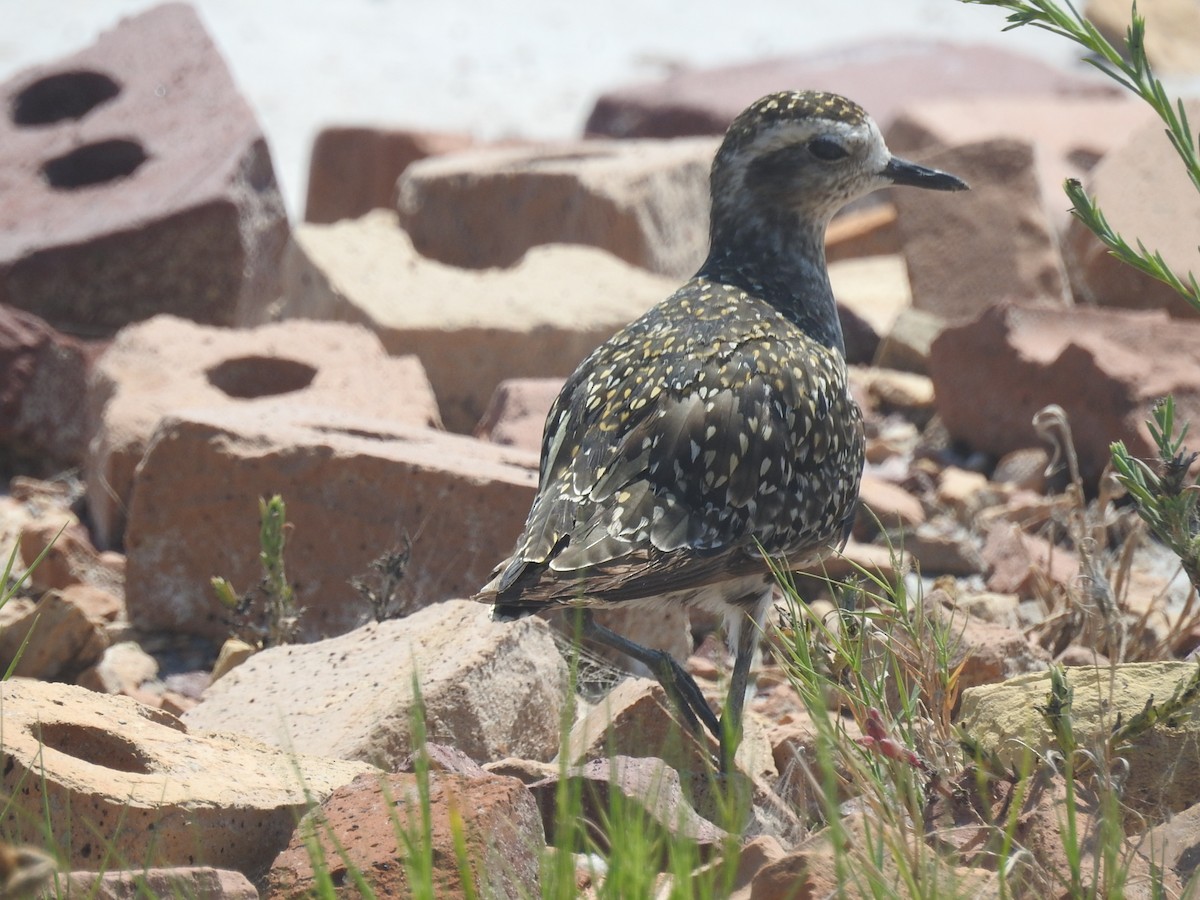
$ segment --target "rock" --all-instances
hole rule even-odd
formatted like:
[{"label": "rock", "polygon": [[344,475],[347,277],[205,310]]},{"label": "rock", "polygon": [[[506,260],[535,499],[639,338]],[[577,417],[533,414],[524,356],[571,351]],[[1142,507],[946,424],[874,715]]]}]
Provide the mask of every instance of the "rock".
[{"label": "rock", "polygon": [[865,472],[860,487],[860,504],[856,517],[855,528],[856,536],[861,540],[877,532],[881,526],[885,530],[901,530],[907,533],[925,520],[925,513],[920,501],[901,487]]},{"label": "rock", "polygon": [[289,227],[263,134],[194,9],[171,2],[124,20],[86,49],[52,63],[21,72],[0,87],[9,116],[0,121],[0,187],[7,199],[0,213],[0,302],[33,312],[61,330],[81,335],[109,335],[124,325],[164,311],[212,324],[240,324],[275,300],[278,293],[279,262]]},{"label": "rock", "polygon": [[748,887],[757,873],[763,868],[783,857],[786,853],[784,847],[776,837],[769,835],[760,835],[746,842],[740,849],[737,872],[734,878],[733,887],[735,891]]},{"label": "rock", "polygon": [[234,731],[276,746],[316,755],[373,762],[393,771],[413,749],[410,718],[414,713],[413,679],[419,679],[429,741],[451,745],[479,762],[512,754],[547,760],[558,751],[562,708],[567,698],[567,670],[544,621],[530,617],[511,623],[492,623],[485,605],[456,599],[431,606],[403,619],[372,623],[347,634],[311,644],[283,646],[261,651],[209,687],[202,703],[183,715],[188,728],[204,731]]},{"label": "rock", "polygon": [[1051,664],[1050,654],[1041,647],[1030,642],[1019,629],[983,621],[961,613],[955,616],[953,609],[938,609],[948,633],[951,652],[946,669],[957,673],[957,686],[962,690],[979,685],[992,684],[1030,673],[1043,673]]},{"label": "rock", "polygon": [[[1148,844],[1120,847],[1120,876],[1096,857],[1107,851],[1107,842],[1113,839],[1104,835],[1105,805],[1091,785],[1077,783],[1068,789],[1061,775],[1056,773],[1030,789],[1016,818],[1012,834],[1014,843],[1028,851],[1036,865],[1028,867],[1030,877],[1026,888],[1029,896],[1050,896],[1076,877],[1080,894],[1099,896],[1115,891],[1129,900],[1145,900],[1165,896],[1182,896],[1182,885],[1170,870],[1163,870],[1161,847]],[[1066,836],[1064,824],[1068,817],[1074,831],[1074,838]],[[1105,884],[1104,875],[1120,878],[1120,889],[1111,881]],[[1068,850],[1068,842],[1075,844]]]},{"label": "rock", "polygon": [[896,221],[896,208],[886,202],[858,208],[853,207],[836,215],[826,231],[826,260],[830,264],[845,260],[879,256],[898,255],[901,251],[900,236]]},{"label": "rock", "polygon": [[1032,423],[1033,416],[1048,404],[1058,404],[1066,411],[1084,480],[1094,482],[1109,462],[1109,442],[1123,440],[1132,455],[1145,458],[1156,454],[1145,423],[1154,401],[1170,393],[1176,400],[1176,421],[1200,421],[1200,370],[1194,350],[1200,340],[1200,323],[1170,319],[1162,312],[1131,312],[1078,307],[1070,311],[1006,305],[988,310],[974,321],[949,328],[934,342],[930,363],[940,417],[953,437],[974,449],[996,456],[1041,443]]},{"label": "rock", "polygon": [[191,734],[177,719],[127,698],[98,694],[79,687],[16,678],[3,682],[5,766],[1,788],[9,799],[4,819],[6,834],[14,841],[39,841],[46,833],[74,835],[63,847],[66,864],[81,869],[105,859],[134,860],[146,868],[192,865],[234,869],[252,878],[265,871],[274,855],[284,847],[309,798],[323,799],[335,788],[372,769],[364,764],[316,758],[271,748],[241,736]]},{"label": "rock", "polygon": [[448,745],[427,742],[424,747],[413,751],[405,762],[400,765],[397,771],[411,774],[417,771],[418,763],[423,761],[431,772],[444,772],[471,778],[486,778],[490,772],[461,750]]},{"label": "rock", "polygon": [[954,466],[946,466],[939,475],[936,491],[936,505],[954,515],[960,523],[969,526],[982,510],[999,502],[998,491],[984,475]]},{"label": "rock", "polygon": [[42,595],[36,603],[28,602],[14,606],[13,613],[23,610],[23,616],[4,611],[4,626],[0,633],[0,673],[6,672],[15,661],[14,675],[49,680],[73,680],[78,674],[98,660],[109,643],[102,624],[90,619],[82,607],[73,602],[70,593],[53,590]]},{"label": "rock", "polygon": [[[1200,195],[1188,178],[1184,165],[1169,142],[1163,123],[1156,119],[1131,133],[1124,144],[1104,157],[1084,182],[1088,194],[1095,197],[1112,229],[1136,247],[1140,240],[1149,252],[1160,252],[1168,265],[1181,277],[1196,269],[1196,243],[1186,224],[1200,220]],[[1063,235],[1063,252],[1074,292],[1080,301],[1101,306],[1140,309],[1165,309],[1174,315],[1196,317],[1196,311],[1169,286],[1117,260],[1081,222],[1073,219]],[[1200,120],[1200,98],[1183,103],[1190,121]]]},{"label": "rock", "polygon": [[1056,233],[1068,224],[1070,203],[1062,190],[1066,178],[1082,178],[1130,132],[1151,120],[1158,121],[1148,106],[1123,92],[1115,95],[1056,95],[996,96],[948,99],[942,98],[922,99],[906,105],[884,133],[890,150],[903,156],[995,139],[1017,139],[1034,145],[1037,180]]},{"label": "rock", "polygon": [[1170,869],[1184,882],[1191,878],[1200,864],[1200,804],[1194,804],[1148,831],[1146,837],[1148,846],[1154,849],[1154,858],[1163,869]]},{"label": "rock", "polygon": [[[1200,9],[1187,0],[1141,0],[1137,9],[1138,14],[1146,19],[1145,50],[1150,63],[1157,72],[1177,74],[1200,74],[1197,58],[1200,51]],[[1122,47],[1130,25],[1130,8],[1118,0],[1089,0],[1084,5],[1084,14],[1116,47]]]},{"label": "rock", "polygon": [[358,321],[373,329],[390,354],[417,354],[429,375],[447,428],[462,433],[472,432],[496,386],[505,379],[520,377],[566,377],[593,348],[677,289],[678,281],[644,272],[592,247],[557,245],[532,248],[518,265],[509,270],[467,271],[427,260],[418,254],[392,214],[377,211],[353,222],[298,228],[285,262],[283,316]]},{"label": "rock", "polygon": [[987,582],[989,590],[1026,597],[1038,596],[1052,585],[1063,587],[1072,585],[1080,576],[1080,560],[1075,553],[1034,535],[1027,534],[1014,524],[1000,521],[989,529],[982,552],[982,556],[990,571]]},{"label": "rock", "polygon": [[1024,624],[1021,619],[1020,606],[1020,598],[1016,595],[991,592],[983,592],[955,596],[954,605],[956,609],[976,619],[1012,629],[1020,629]]},{"label": "rock", "polygon": [[982,574],[986,569],[975,535],[967,528],[946,516],[938,516],[932,520],[917,524],[915,528],[903,532],[900,545],[918,564],[922,575],[941,574],[959,576]]},{"label": "rock", "polygon": [[[770,735],[776,768],[780,774],[776,789],[789,805],[814,822],[827,813],[827,802],[822,789],[813,782],[813,775],[820,769],[818,743],[823,740],[822,733],[805,710],[793,716],[792,721],[775,726]],[[863,736],[854,719],[832,713],[830,728],[841,740],[856,741]],[[843,802],[851,796],[852,788],[849,778],[849,773],[839,768],[838,777],[838,803]]]},{"label": "rock", "polygon": [[101,547],[119,546],[133,487],[133,473],[163,415],[194,407],[260,410],[284,406],[329,407],[387,420],[436,426],[439,421],[436,400],[418,361],[411,357],[391,358],[365,328],[348,324],[293,321],[240,330],[204,326],[170,316],[160,316],[122,331],[96,366],[88,397],[92,434],[87,463],[89,509]]},{"label": "rock", "polygon": [[[1161,820],[1168,812],[1179,812],[1200,800],[1200,726],[1195,719],[1197,701],[1184,708],[1185,716],[1157,724],[1117,753],[1128,762],[1127,777],[1121,797],[1123,810]],[[1067,679],[1073,690],[1072,720],[1074,733],[1080,746],[1087,749],[1110,733],[1119,716],[1124,722],[1142,711],[1149,698],[1161,703],[1171,696],[1177,685],[1195,675],[1196,663],[1169,661],[1066,669]],[[1051,689],[1048,673],[1022,675],[1006,682],[968,689],[962,693],[959,721],[964,730],[987,750],[996,752],[1005,766],[1020,766],[1030,751],[1041,755],[1051,744],[1050,731],[1035,707],[1044,705]]]},{"label": "rock", "polygon": [[[911,304],[911,295],[903,257],[897,254],[857,259],[848,259],[829,264],[829,273],[845,334],[847,362],[868,363],[875,357],[881,338],[888,333],[901,311]],[[856,323],[861,323],[858,328],[851,327]]]},{"label": "rock", "polygon": [[394,202],[397,179],[409,165],[424,158],[464,150],[475,142],[466,134],[373,127],[327,126],[319,131],[313,143],[305,209],[305,222],[324,223],[357,218],[376,208],[391,208]]},{"label": "rock", "polygon": [[410,166],[397,184],[396,210],[418,253],[444,263],[467,268],[510,267],[519,261],[531,247],[551,243],[585,244],[603,249],[633,265],[655,272],[679,277],[691,275],[703,261],[708,247],[709,174],[718,142],[707,137],[669,141],[592,141],[510,148],[487,148],[427,159]]},{"label": "rock", "polygon": [[662,137],[723,133],[738,113],[755,100],[786,85],[834,91],[856,99],[884,127],[901,109],[919,100],[938,97],[959,97],[973,100],[998,95],[1114,96],[1120,92],[1103,79],[1066,73],[1032,58],[990,46],[889,38],[840,47],[821,53],[732,66],[682,71],[659,81],[615,89],[600,96],[585,125],[588,134],[622,137]]},{"label": "rock", "polygon": [[1044,492],[1047,486],[1047,473],[1051,460],[1050,453],[1043,447],[1030,447],[1016,449],[1005,454],[997,463],[990,480],[1000,484],[1009,485],[1021,490],[1028,490],[1040,494]]},{"label": "rock", "polygon": [[58,516],[47,515],[27,525],[21,532],[20,543],[21,557],[27,569],[31,567],[30,584],[36,590],[62,589],[74,585],[92,584],[115,586],[119,579],[92,545],[86,530],[72,512],[65,511]]},{"label": "rock", "polygon": [[[375,897],[422,896],[421,887],[408,882],[409,851],[397,836],[414,835],[418,849],[431,851],[429,875],[434,897],[526,898],[540,896],[540,860],[546,842],[538,809],[528,789],[517,779],[486,774],[478,779],[434,771],[424,787],[416,775],[363,776],[328,796],[318,811],[303,818],[290,845],[277,857],[265,882],[270,898],[305,898],[313,896],[318,884],[309,842],[316,841],[334,884],[330,896],[352,898],[362,897],[351,871],[359,873]],[[463,869],[469,870],[473,893],[467,893]],[[426,802],[429,817],[427,826],[422,824]]]},{"label": "rock", "polygon": [[237,638],[229,638],[222,645],[212,669],[211,680],[215,682],[232,670],[243,663],[258,651],[259,647]]},{"label": "rock", "polygon": [[123,641],[107,647],[97,663],[79,676],[78,684],[91,690],[109,694],[120,694],[131,697],[152,706],[158,706],[161,700],[151,686],[159,679],[159,666],[158,661],[134,641]]},{"label": "rock", "polygon": [[[679,773],[658,759],[612,756],[566,770],[566,778],[579,783],[568,787],[572,791],[578,790],[582,804],[581,824],[601,848],[610,844],[603,825],[616,802],[610,795],[613,790],[627,803],[639,808],[646,816],[645,827],[655,826],[676,837],[695,842],[699,857],[704,860],[720,849],[727,833],[699,815],[688,801]],[[559,837],[556,817],[556,799],[562,772],[529,785],[541,811],[547,841],[555,846]]]},{"label": "rock", "polygon": [[140,629],[185,632],[219,642],[230,634],[227,611],[217,599],[209,578],[223,575],[241,592],[262,579],[257,498],[275,492],[284,498],[289,526],[284,559],[297,604],[306,609],[298,624],[301,641],[344,633],[366,621],[372,609],[348,580],[366,574],[373,560],[410,538],[412,557],[395,589],[392,608],[409,612],[450,597],[469,596],[487,581],[494,566],[510,552],[533,497],[536,475],[532,456],[522,451],[379,418],[289,407],[225,406],[166,418],[155,434],[138,469],[127,533],[127,608],[131,623]]},{"label": "rock", "polygon": [[85,390],[90,366],[99,349],[97,345],[61,334],[33,313],[0,304],[0,463],[5,471],[21,470],[46,477],[62,469],[81,466],[86,446]]},{"label": "rock", "polygon": [[[572,729],[567,742],[569,765],[581,765],[593,760],[622,756],[655,757],[684,775],[707,772],[717,750],[715,741],[705,741],[703,746],[681,725],[662,688],[657,682],[646,678],[632,678],[623,680],[580,719]],[[751,777],[772,777],[776,774],[773,759],[759,718],[749,711],[745,716],[744,739],[739,747],[736,762],[740,770]]]},{"label": "rock", "polygon": [[76,894],[97,900],[118,900],[145,895],[161,897],[203,897],[212,900],[258,900],[259,892],[245,875],[240,872],[199,866],[180,866],[171,868],[138,870],[110,870],[103,872],[74,871],[67,875],[65,897]]},{"label": "rock", "polygon": [[874,364],[879,367],[922,374],[927,374],[931,344],[945,326],[945,321],[938,315],[922,310],[908,308],[900,311],[890,330],[884,336],[874,358]]},{"label": "rock", "polygon": [[564,380],[556,378],[517,378],[503,381],[497,387],[473,433],[476,437],[505,446],[515,446],[540,454],[543,432],[549,410],[562,388]]},{"label": "rock", "polygon": [[814,900],[819,897],[836,896],[844,886],[837,873],[838,866],[832,852],[827,848],[823,851],[814,850],[793,850],[762,867],[755,875],[751,883],[749,900]]},{"label": "rock", "polygon": [[914,308],[934,313],[947,321],[967,321],[999,301],[1026,301],[1067,307],[1071,302],[1054,229],[1046,215],[1034,165],[1034,149],[1029,143],[1008,139],[994,139],[930,153],[915,154],[920,162],[955,173],[970,185],[971,191],[949,197],[912,196],[923,192],[893,191],[892,200],[897,207]]}]

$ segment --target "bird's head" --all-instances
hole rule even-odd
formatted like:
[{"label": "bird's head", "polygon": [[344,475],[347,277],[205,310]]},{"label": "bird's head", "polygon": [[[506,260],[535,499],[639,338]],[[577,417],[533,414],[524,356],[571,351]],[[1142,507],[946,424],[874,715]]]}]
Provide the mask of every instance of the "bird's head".
[{"label": "bird's head", "polygon": [[735,221],[750,216],[794,215],[821,228],[847,203],[884,186],[905,185],[941,190],[964,190],[968,186],[955,176],[897,158],[890,153],[875,122],[859,105],[837,94],[812,91],[788,91],[768,95],[751,105],[733,121],[715,158],[712,170],[713,213],[715,226],[724,217]]}]

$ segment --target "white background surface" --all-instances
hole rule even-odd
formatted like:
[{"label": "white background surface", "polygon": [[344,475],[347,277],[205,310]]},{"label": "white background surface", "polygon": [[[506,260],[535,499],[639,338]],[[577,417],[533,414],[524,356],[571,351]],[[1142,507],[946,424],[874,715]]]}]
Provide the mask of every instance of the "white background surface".
[{"label": "white background surface", "polygon": [[[598,93],[628,82],[657,78],[677,66],[699,67],[747,62],[891,36],[993,43],[1067,66],[1077,57],[1072,46],[1030,27],[1003,35],[1004,11],[946,0],[594,0],[590,3],[549,0],[196,0],[195,5],[264,126],[292,216],[301,212],[311,140],[327,124],[380,124],[468,131],[480,137],[564,138],[578,134]],[[50,62],[86,45],[124,16],[151,8],[152,0],[0,0],[0,81],[26,66]]]}]

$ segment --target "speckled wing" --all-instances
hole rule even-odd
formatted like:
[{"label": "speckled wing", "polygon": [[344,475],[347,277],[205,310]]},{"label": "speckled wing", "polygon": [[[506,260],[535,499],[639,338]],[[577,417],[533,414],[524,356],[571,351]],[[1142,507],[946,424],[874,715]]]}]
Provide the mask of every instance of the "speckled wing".
[{"label": "speckled wing", "polygon": [[483,592],[506,604],[538,605],[586,596],[591,600],[616,601],[694,587],[764,568],[757,545],[789,557],[833,540],[856,496],[862,456],[861,418],[846,394],[844,366],[838,353],[815,343],[775,309],[730,287],[692,284],[597,349],[564,386],[548,418],[543,441],[540,487],[516,553]]}]

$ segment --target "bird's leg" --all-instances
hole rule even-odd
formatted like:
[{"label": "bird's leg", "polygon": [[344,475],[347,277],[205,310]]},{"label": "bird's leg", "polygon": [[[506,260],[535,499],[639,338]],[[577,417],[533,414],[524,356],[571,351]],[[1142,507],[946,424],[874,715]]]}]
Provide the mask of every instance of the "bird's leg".
[{"label": "bird's leg", "polygon": [[582,609],[582,632],[584,636],[616,649],[647,666],[682,713],[690,730],[695,734],[699,734],[701,722],[720,742],[722,731],[720,722],[712,711],[695,681],[668,652],[644,647],[595,622],[591,609]]},{"label": "bird's leg", "polygon": [[745,696],[751,665],[759,638],[759,623],[756,618],[743,622],[737,637],[734,666],[720,726],[721,768],[724,773],[732,772],[733,762],[742,737],[742,721],[745,702]]}]

